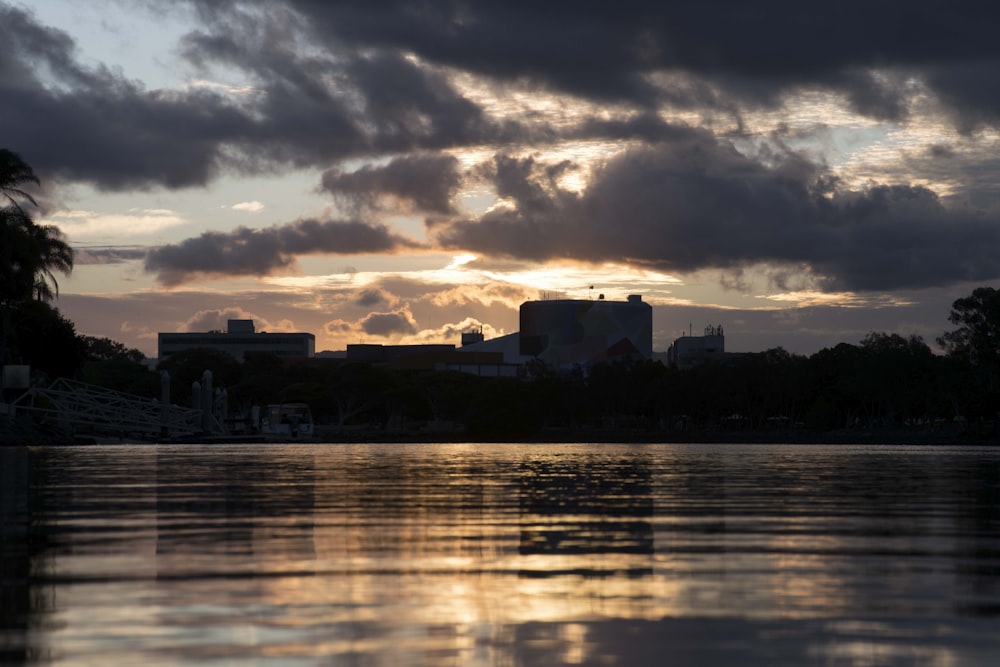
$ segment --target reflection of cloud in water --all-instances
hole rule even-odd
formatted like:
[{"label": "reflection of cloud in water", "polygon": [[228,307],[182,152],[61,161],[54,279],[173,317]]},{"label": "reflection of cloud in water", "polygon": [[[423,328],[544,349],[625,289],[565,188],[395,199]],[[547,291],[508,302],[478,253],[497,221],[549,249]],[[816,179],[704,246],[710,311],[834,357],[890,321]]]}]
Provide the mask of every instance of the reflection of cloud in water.
[{"label": "reflection of cloud in water", "polygon": [[200,661],[225,651],[228,658],[359,659],[370,665],[422,664],[625,665],[679,664],[802,665],[915,665],[987,664],[1000,648],[995,632],[994,540],[1000,517],[997,493],[1000,465],[993,449],[789,446],[427,445],[240,446],[0,449],[0,573],[4,578],[0,629],[15,663],[28,654],[91,656],[115,654],[128,663]]}]

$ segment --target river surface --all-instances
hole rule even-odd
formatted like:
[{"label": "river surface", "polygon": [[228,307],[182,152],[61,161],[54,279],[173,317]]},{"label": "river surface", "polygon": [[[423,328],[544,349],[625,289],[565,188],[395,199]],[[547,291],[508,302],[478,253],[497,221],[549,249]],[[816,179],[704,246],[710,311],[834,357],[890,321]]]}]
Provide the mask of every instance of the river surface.
[{"label": "river surface", "polygon": [[372,445],[103,446],[0,449],[0,663],[87,665],[278,665],[389,666],[668,665],[967,666],[1000,664],[1000,449],[931,446],[378,444]]}]

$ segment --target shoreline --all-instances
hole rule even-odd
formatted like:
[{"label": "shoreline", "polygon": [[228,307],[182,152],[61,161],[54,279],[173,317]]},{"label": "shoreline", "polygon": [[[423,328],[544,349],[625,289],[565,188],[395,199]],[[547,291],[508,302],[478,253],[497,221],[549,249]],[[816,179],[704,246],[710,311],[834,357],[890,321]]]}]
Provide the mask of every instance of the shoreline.
[{"label": "shoreline", "polygon": [[926,432],[891,430],[879,431],[786,432],[720,431],[660,433],[651,432],[568,430],[523,436],[501,435],[490,436],[468,434],[460,432],[438,433],[403,432],[398,433],[376,432],[328,432],[309,438],[287,439],[267,439],[258,435],[187,437],[174,440],[152,441],[126,437],[96,435],[60,436],[53,434],[0,433],[0,447],[52,447],[130,444],[141,445],[247,445],[266,446],[270,444],[431,444],[435,443],[528,444],[707,444],[868,445],[987,446],[1000,446],[999,437],[950,432]]}]

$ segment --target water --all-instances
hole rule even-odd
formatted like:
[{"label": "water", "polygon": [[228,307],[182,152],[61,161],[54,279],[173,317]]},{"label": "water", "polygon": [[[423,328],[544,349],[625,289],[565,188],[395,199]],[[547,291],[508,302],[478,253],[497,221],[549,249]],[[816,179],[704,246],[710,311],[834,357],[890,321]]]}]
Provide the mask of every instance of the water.
[{"label": "water", "polygon": [[1000,449],[966,447],[699,445],[380,445],[128,446],[0,450],[0,661],[12,664],[143,665],[619,665],[1000,665]]}]

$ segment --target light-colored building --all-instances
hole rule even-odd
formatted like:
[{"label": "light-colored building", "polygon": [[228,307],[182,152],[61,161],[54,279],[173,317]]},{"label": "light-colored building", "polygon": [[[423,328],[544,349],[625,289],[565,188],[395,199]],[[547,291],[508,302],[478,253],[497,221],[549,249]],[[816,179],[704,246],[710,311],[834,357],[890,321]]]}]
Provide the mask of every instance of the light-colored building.
[{"label": "light-colored building", "polygon": [[256,332],[252,320],[228,320],[226,332],[217,331],[194,333],[158,333],[158,359],[162,360],[181,351],[198,348],[208,348],[225,352],[242,361],[247,353],[260,352],[269,353],[285,358],[312,358],[315,353],[315,337],[312,333],[296,332],[282,332],[276,333]]},{"label": "light-colored building", "polygon": [[668,351],[668,364],[683,370],[702,364],[720,362],[725,359],[725,340],[722,325],[706,327],[705,331],[703,336],[682,336],[673,342]]}]

